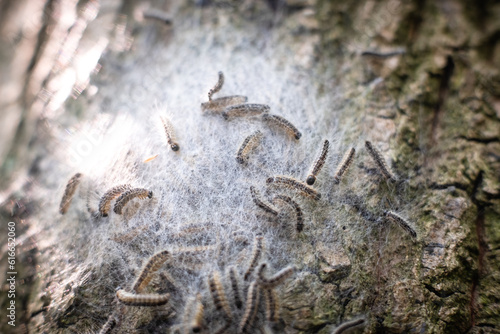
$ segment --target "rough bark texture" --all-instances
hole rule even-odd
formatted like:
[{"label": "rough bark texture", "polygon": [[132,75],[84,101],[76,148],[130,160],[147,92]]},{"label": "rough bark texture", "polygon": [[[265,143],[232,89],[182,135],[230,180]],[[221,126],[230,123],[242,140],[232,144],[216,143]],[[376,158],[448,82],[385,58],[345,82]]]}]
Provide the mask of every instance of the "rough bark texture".
[{"label": "rough bark texture", "polygon": [[[150,6],[174,14],[171,24],[144,20],[137,14],[145,5],[135,1],[49,1],[0,1],[0,27],[2,42],[0,61],[1,155],[2,227],[9,221],[17,222],[17,327],[7,325],[2,311],[1,332],[65,333],[98,331],[112,310],[114,284],[135,275],[112,262],[98,270],[88,265],[87,255],[96,250],[88,235],[76,241],[58,240],[67,233],[69,239],[85,229],[78,223],[90,221],[83,208],[64,221],[57,213],[58,197],[70,176],[79,171],[63,161],[63,152],[70,150],[71,140],[63,135],[78,124],[90,124],[102,112],[117,117],[126,109],[140,109],[148,92],[180,85],[173,71],[160,80],[154,75],[163,68],[148,65],[148,56],[160,56],[154,46],[183,41],[180,50],[189,45],[194,53],[202,52],[194,42],[205,30],[210,41],[202,46],[239,54],[241,45],[265,51],[274,43],[276,68],[302,75],[295,80],[307,82],[306,92],[317,101],[334,101],[331,109],[323,102],[299,114],[312,125],[321,114],[326,123],[318,132],[317,144],[334,130],[341,133],[342,147],[357,146],[358,157],[346,178],[354,184],[340,195],[330,195],[341,204],[335,208],[335,224],[329,225],[331,211],[315,212],[316,230],[293,246],[300,250],[301,258],[295,262],[301,271],[280,288],[282,325],[276,332],[299,333],[330,333],[339,323],[363,315],[367,324],[358,331],[366,333],[500,333],[500,25],[500,6],[494,2],[450,1],[297,1],[187,2],[176,6],[153,2]],[[170,332],[183,309],[130,310],[117,332],[144,333]],[[375,141],[400,179],[396,184],[384,181],[362,149],[365,140]],[[381,223],[384,210],[403,211],[419,235],[415,242],[398,227]],[[143,86],[126,85],[133,67],[144,69]],[[255,38],[247,42],[219,36],[226,31],[249,36],[255,31]],[[3,246],[0,278],[5,282],[7,247]],[[307,161],[313,160],[319,146],[307,146]],[[205,96],[205,90],[181,92],[189,98]],[[1,311],[6,309],[9,300],[3,290],[0,296]],[[253,69],[243,67],[240,81]],[[91,72],[99,59],[101,73]],[[210,69],[214,81],[219,68]],[[3,245],[7,242],[6,232],[0,235]],[[110,273],[117,273],[111,280],[102,278]],[[327,237],[334,225],[335,237]],[[124,108],[126,99],[134,100]],[[201,85],[208,88],[215,82]]]}]

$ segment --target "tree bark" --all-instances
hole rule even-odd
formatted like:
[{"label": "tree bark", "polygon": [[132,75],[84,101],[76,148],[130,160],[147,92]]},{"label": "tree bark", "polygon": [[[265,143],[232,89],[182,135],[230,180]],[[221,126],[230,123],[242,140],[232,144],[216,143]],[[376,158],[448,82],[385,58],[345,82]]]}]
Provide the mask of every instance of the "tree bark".
[{"label": "tree bark", "polygon": [[[211,300],[206,279],[215,270],[225,271],[232,264],[242,274],[251,256],[253,238],[260,233],[267,244],[262,259],[269,262],[269,275],[290,264],[297,268],[294,275],[277,288],[281,320],[270,327],[262,301],[255,324],[278,333],[330,333],[343,322],[359,318],[365,321],[357,330],[364,333],[500,333],[500,45],[499,5],[494,2],[452,1],[372,1],[336,2],[323,0],[253,1],[206,1],[175,3],[128,1],[0,1],[2,100],[1,168],[3,244],[0,278],[8,279],[7,222],[16,223],[16,328],[9,325],[2,316],[1,333],[49,333],[98,332],[113,311],[118,315],[117,333],[170,333],[185,327],[184,304],[199,291],[205,307],[205,332],[214,332],[224,319]],[[253,204],[248,187],[255,186],[271,199],[276,188],[266,186],[266,177],[284,173],[304,180],[325,139],[330,140],[330,153],[314,187],[321,192],[320,202],[296,196],[304,215],[304,232],[294,231],[292,211],[273,219]],[[149,256],[162,249],[206,245],[216,245],[219,257],[203,254],[200,270],[168,264],[153,277],[150,292],[171,293],[173,299],[165,306],[153,308],[120,306],[114,299],[117,286],[127,289]],[[247,94],[250,103],[270,104],[272,113],[285,116],[303,132],[298,141],[256,119],[227,121],[198,109],[217,80],[217,71],[224,70],[225,86],[217,96]],[[153,199],[132,202],[122,217],[115,214],[95,219],[87,212],[111,186],[126,183],[153,189]],[[179,153],[158,144],[162,132],[154,133],[155,117],[165,109],[179,135]],[[233,156],[250,130],[259,128],[264,132],[263,142],[246,165],[239,166]],[[85,175],[67,214],[59,215],[59,203],[69,178],[79,171]],[[211,229],[195,239],[173,237],[185,223],[210,222]],[[370,140],[379,150],[398,181],[387,180],[364,146]],[[355,146],[355,160],[337,185],[333,175],[345,151]],[[401,215],[416,233],[416,238],[386,217],[387,210]],[[0,296],[2,315],[10,303],[7,284]],[[166,15],[155,19],[142,16],[154,9]],[[234,311],[235,322],[239,322],[244,312]]]}]

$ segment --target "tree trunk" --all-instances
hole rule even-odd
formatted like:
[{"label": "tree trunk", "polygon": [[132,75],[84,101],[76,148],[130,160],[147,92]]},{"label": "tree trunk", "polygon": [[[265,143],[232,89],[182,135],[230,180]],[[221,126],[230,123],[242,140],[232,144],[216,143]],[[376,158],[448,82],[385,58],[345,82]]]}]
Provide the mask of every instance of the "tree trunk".
[{"label": "tree trunk", "polygon": [[[116,333],[186,333],[192,320],[187,303],[198,295],[204,308],[202,332],[213,333],[228,324],[228,334],[242,329],[251,306],[251,281],[257,281],[257,269],[239,282],[243,303],[241,310],[232,302],[235,293],[226,274],[232,266],[242,278],[252,262],[254,244],[261,236],[265,247],[255,263],[267,263],[266,276],[292,265],[295,273],[274,289],[279,301],[279,320],[270,322],[263,292],[249,332],[330,333],[346,320],[363,319],[356,331],[366,333],[500,333],[500,82],[499,5],[493,2],[455,1],[368,1],[338,2],[318,0],[160,2],[162,1],[0,1],[2,125],[1,146],[2,258],[0,276],[4,283],[15,272],[15,298],[9,297],[9,283],[0,296],[2,314],[1,333],[62,333],[99,332],[111,314],[117,317]],[[213,96],[246,95],[249,103],[268,104],[271,114],[283,116],[299,129],[301,137],[266,120],[266,116],[223,116],[199,108],[217,82],[219,70],[225,74],[224,86]],[[128,291],[152,254],[167,249],[172,257],[155,273],[144,293],[171,294],[167,305],[152,307],[123,306],[115,297],[118,286]],[[122,183],[152,191],[152,198],[131,200],[120,215],[111,209],[107,217],[94,216],[101,196],[109,189]],[[313,186],[322,196],[318,201],[296,190],[272,184],[268,177],[283,175],[305,180],[326,139],[330,144],[325,164]],[[232,321],[215,303],[208,281],[219,270]],[[245,137],[258,130],[262,133],[261,142],[242,165],[234,158]],[[59,206],[68,181],[77,172],[83,176],[66,214],[59,214]],[[181,149],[173,152],[167,143],[160,115],[168,117]],[[8,227],[15,224],[15,268],[8,268]],[[344,153],[355,148],[353,162],[337,183],[335,178]],[[275,196],[291,196],[301,207],[304,229],[299,232],[294,208]],[[253,187],[279,214],[270,213],[257,206],[249,187]],[[15,300],[15,328],[5,321],[11,300]],[[377,157],[370,153],[366,140],[381,152]]]}]

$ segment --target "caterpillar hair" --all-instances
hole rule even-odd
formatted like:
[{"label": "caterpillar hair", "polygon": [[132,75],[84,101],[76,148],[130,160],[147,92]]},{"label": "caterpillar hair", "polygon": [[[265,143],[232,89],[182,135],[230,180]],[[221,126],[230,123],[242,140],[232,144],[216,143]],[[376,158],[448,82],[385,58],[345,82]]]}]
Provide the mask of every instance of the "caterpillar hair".
[{"label": "caterpillar hair", "polygon": [[325,163],[326,159],[329,149],[329,141],[325,139],[323,146],[320,156],[317,158],[313,165],[309,174],[306,179],[306,183],[309,185],[313,185],[315,183],[317,175],[321,170]]},{"label": "caterpillar hair", "polygon": [[295,269],[293,266],[285,268],[280,271],[273,276],[269,278],[264,278],[264,272],[266,268],[267,264],[263,262],[260,266],[258,270],[258,281],[259,285],[266,289],[270,289],[274,288],[282,283],[294,273]]},{"label": "caterpillar hair", "polygon": [[150,157],[145,160],[144,159],[144,163],[147,163],[157,158],[159,154],[157,154],[155,155]]},{"label": "caterpillar hair", "polygon": [[396,223],[405,230],[415,239],[417,236],[417,234],[407,221],[397,214],[391,211],[386,211],[384,214],[388,219]]},{"label": "caterpillar hair", "polygon": [[113,312],[108,318],[106,322],[103,326],[99,332],[99,334],[109,334],[117,324],[117,319],[115,313]]},{"label": "caterpillar hair", "polygon": [[198,246],[184,247],[177,249],[174,251],[172,252],[177,254],[179,253],[184,254],[196,253],[199,253],[207,251],[213,251],[217,249],[217,245],[208,245],[204,246]]},{"label": "caterpillar hair", "polygon": [[250,262],[249,266],[244,276],[244,280],[247,281],[257,265],[260,258],[261,257],[264,246],[264,240],[262,236],[257,236],[254,241],[253,249],[252,254],[252,258]]},{"label": "caterpillar hair", "polygon": [[237,272],[235,266],[234,268],[233,266],[229,268],[228,273],[229,278],[233,292],[234,301],[235,305],[238,309],[241,309],[242,305],[243,305],[240,293],[239,285],[238,284],[239,276]]},{"label": "caterpillar hair", "polygon": [[280,201],[284,202],[291,206],[295,211],[296,215],[296,228],[298,232],[302,231],[304,226],[303,221],[303,217],[302,210],[297,202],[292,199],[291,197],[283,195],[276,195],[273,199],[273,203],[276,203],[277,200]]},{"label": "caterpillar hair", "polygon": [[299,140],[300,139],[302,135],[300,131],[290,122],[284,118],[280,116],[266,113],[262,116],[264,120],[268,122],[284,129],[285,130],[297,140]]},{"label": "caterpillar hair", "polygon": [[104,193],[104,194],[101,198],[98,207],[99,212],[102,217],[107,217],[111,204],[110,206],[111,201],[120,195],[124,192],[129,190],[133,188],[128,184],[125,184],[123,185],[116,186]]},{"label": "caterpillar hair", "polygon": [[239,329],[239,333],[249,333],[258,310],[259,301],[260,295],[260,290],[258,285],[256,281],[253,281],[249,287],[247,294],[246,306],[245,309],[244,314],[240,323]]},{"label": "caterpillar hair", "polygon": [[234,96],[229,96],[217,98],[207,102],[201,103],[201,108],[203,112],[207,111],[208,112],[221,112],[225,110],[228,106],[245,103],[249,100],[246,96],[236,95],[232,95]]},{"label": "caterpillar hair", "polygon": [[345,331],[350,329],[356,326],[360,325],[364,323],[364,319],[355,319],[357,320],[353,320],[346,322],[343,323],[334,330],[332,334],[340,334],[345,332]]},{"label": "caterpillar hair", "polygon": [[173,128],[168,118],[164,116],[160,116],[161,121],[164,129],[168,144],[174,152],[179,150],[179,146],[175,139]]},{"label": "caterpillar hair", "polygon": [[337,169],[334,176],[334,182],[338,184],[339,183],[342,176],[347,170],[351,164],[354,159],[355,152],[354,148],[349,149],[344,155],[342,160],[337,168]]},{"label": "caterpillar hair", "polygon": [[172,22],[172,18],[169,14],[159,10],[155,9],[150,9],[148,10],[143,12],[143,17],[144,19],[148,19],[157,20],[165,24],[171,24]]},{"label": "caterpillar hair", "polygon": [[262,104],[252,104],[244,103],[246,104],[241,104],[230,106],[228,106],[222,114],[223,117],[226,121],[229,117],[242,116],[253,116],[258,115],[269,112],[270,108],[268,105]]},{"label": "caterpillar hair", "polygon": [[122,214],[123,207],[131,200],[136,197],[142,199],[148,198],[152,198],[153,196],[153,192],[146,189],[140,188],[135,188],[126,191],[121,194],[116,201],[114,207],[114,212],[117,214]]},{"label": "caterpillar hair", "polygon": [[170,294],[136,294],[128,292],[122,289],[121,289],[116,292],[117,299],[123,304],[129,306],[160,306],[166,304],[170,298]]},{"label": "caterpillar hair", "polygon": [[220,273],[218,271],[214,271],[209,279],[208,283],[210,292],[214,302],[216,309],[224,312],[226,321],[232,322],[232,316],[230,308],[224,290],[220,277]]},{"label": "caterpillar hair", "polygon": [[151,281],[153,273],[155,273],[171,256],[170,251],[164,250],[153,255],[149,259],[141,271],[132,288],[132,291],[138,293],[142,291],[148,284]]},{"label": "caterpillar hair", "polygon": [[218,92],[222,87],[224,83],[224,75],[222,71],[219,71],[218,74],[218,81],[215,86],[211,89],[210,89],[208,93],[208,97],[209,101],[212,101],[212,95]]},{"label": "caterpillar hair", "polygon": [[277,294],[274,289],[265,289],[264,292],[265,303],[266,309],[266,320],[270,322],[278,322],[279,320],[279,302]]},{"label": "caterpillar hair", "polygon": [[254,188],[256,187],[251,186],[250,189],[252,198],[254,202],[257,206],[261,208],[265,211],[275,216],[277,216],[278,215],[278,211],[272,206],[268,203],[261,200],[261,197],[259,192]]},{"label": "caterpillar hair", "polygon": [[248,160],[248,156],[252,150],[254,150],[259,144],[261,140],[262,136],[262,132],[261,131],[257,131],[246,137],[239,149],[237,155],[236,159],[238,163],[242,164]]},{"label": "caterpillar hair", "polygon": [[386,179],[395,181],[397,180],[396,178],[390,170],[385,160],[379,150],[375,147],[374,147],[370,141],[366,141],[365,146],[369,154],[372,158],[376,164],[380,171],[384,176]]},{"label": "caterpillar hair", "polygon": [[65,214],[69,208],[70,204],[78,186],[80,184],[81,178],[84,175],[80,173],[77,173],[71,177],[66,186],[60,205],[59,211],[61,214]]},{"label": "caterpillar hair", "polygon": [[285,176],[276,176],[272,177],[269,177],[265,183],[270,184],[282,185],[286,187],[296,189],[301,193],[306,196],[312,197],[313,199],[318,200],[321,198],[321,194],[319,193],[313,188],[302,182],[291,177]]}]

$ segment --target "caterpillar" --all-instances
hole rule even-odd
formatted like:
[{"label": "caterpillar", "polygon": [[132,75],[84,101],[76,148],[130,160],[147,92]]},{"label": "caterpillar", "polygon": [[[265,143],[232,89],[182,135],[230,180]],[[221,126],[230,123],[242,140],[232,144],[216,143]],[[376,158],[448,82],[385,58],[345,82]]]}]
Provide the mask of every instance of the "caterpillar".
[{"label": "caterpillar", "polygon": [[207,111],[214,112],[221,112],[225,110],[228,106],[245,103],[249,100],[246,96],[236,95],[231,96],[221,97],[201,104],[201,108],[203,112]]},{"label": "caterpillar", "polygon": [[211,251],[216,250],[217,246],[218,245],[208,245],[204,246],[196,246],[186,247],[180,248],[174,251],[174,253],[198,253],[207,251]]},{"label": "caterpillar", "polygon": [[334,330],[332,334],[339,334],[343,333],[347,330],[364,323],[364,319],[358,319],[354,320],[350,320],[352,321],[345,322],[339,326]]},{"label": "caterpillar", "polygon": [[384,214],[390,220],[396,223],[409,233],[412,237],[412,238],[416,238],[417,236],[415,230],[411,227],[409,223],[400,216],[397,214],[391,211],[385,211]]},{"label": "caterpillar", "polygon": [[208,97],[209,101],[212,101],[212,95],[218,92],[222,87],[224,83],[224,75],[222,71],[219,71],[218,74],[218,81],[215,86],[211,89],[210,89],[208,93]]},{"label": "caterpillar", "polygon": [[244,280],[247,281],[250,276],[257,265],[263,250],[264,246],[264,240],[262,236],[257,236],[254,241],[253,249],[252,254],[252,260],[251,260],[248,268],[244,276]]},{"label": "caterpillar", "polygon": [[172,22],[172,17],[168,14],[162,11],[155,9],[150,9],[148,10],[143,12],[143,18],[145,19],[149,19],[158,20],[163,23],[167,24],[171,24]]},{"label": "caterpillar", "polygon": [[204,307],[202,302],[201,301],[201,296],[202,295],[198,294],[194,310],[194,314],[191,323],[191,331],[194,333],[199,333],[201,332],[203,327],[203,323]]},{"label": "caterpillar", "polygon": [[295,267],[291,266],[283,269],[270,278],[264,278],[264,272],[266,268],[267,264],[263,262],[260,266],[258,270],[258,281],[259,285],[266,289],[270,289],[274,288],[282,283],[295,272]]},{"label": "caterpillar", "polygon": [[284,129],[285,130],[297,140],[299,140],[300,139],[302,135],[300,131],[290,122],[284,118],[280,116],[266,113],[262,116],[264,120],[275,125]]},{"label": "caterpillar", "polygon": [[210,292],[217,310],[221,310],[224,312],[226,321],[232,322],[232,315],[229,306],[220,277],[220,273],[218,271],[214,271],[209,279],[208,283]]},{"label": "caterpillar", "polygon": [[266,320],[270,322],[278,322],[279,320],[279,301],[276,293],[275,290],[271,289],[265,289],[264,292],[265,303],[266,309]]},{"label": "caterpillar", "polygon": [[148,229],[147,225],[142,225],[133,229],[129,232],[118,235],[111,237],[111,240],[116,241],[114,242],[124,243],[128,242],[132,240],[140,234]]},{"label": "caterpillar", "polygon": [[326,159],[329,149],[329,141],[325,139],[323,146],[320,156],[317,158],[313,165],[309,174],[306,179],[306,183],[309,185],[313,185],[315,183],[317,174],[320,172],[325,163]]},{"label": "caterpillar", "polygon": [[289,188],[293,188],[297,190],[301,193],[306,196],[312,197],[313,199],[318,200],[321,198],[321,194],[319,193],[313,188],[302,182],[291,177],[285,176],[275,176],[273,177],[269,177],[266,181],[267,184],[272,184],[283,185]]},{"label": "caterpillar", "polygon": [[99,332],[99,334],[109,334],[113,329],[116,325],[118,321],[117,320],[115,313],[113,312],[108,318],[106,322],[103,326]]},{"label": "caterpillar", "polygon": [[239,149],[237,154],[236,159],[238,163],[242,164],[248,160],[248,156],[252,150],[256,148],[259,144],[261,140],[262,136],[262,132],[259,130],[246,137]]},{"label": "caterpillar", "polygon": [[71,177],[66,186],[65,191],[62,198],[59,209],[60,214],[65,214],[69,208],[70,204],[78,186],[80,184],[81,178],[84,175],[80,173],[77,173]]},{"label": "caterpillar", "polygon": [[131,200],[136,197],[140,198],[141,199],[145,199],[146,197],[151,198],[153,197],[153,192],[146,189],[140,188],[136,188],[125,191],[121,194],[116,201],[114,207],[114,212],[117,214],[122,214],[122,210],[125,205]]},{"label": "caterpillar", "polygon": [[250,189],[252,198],[254,202],[257,206],[261,208],[265,211],[271,214],[276,216],[278,215],[278,211],[272,206],[268,203],[263,201],[260,197],[260,193],[254,188],[256,187],[251,186]]},{"label": "caterpillar", "polygon": [[235,268],[236,267],[230,267],[228,271],[229,281],[230,279],[232,289],[233,291],[233,295],[235,304],[238,309],[241,309],[242,305],[243,305],[242,300],[240,294],[240,290],[238,284],[239,275],[238,274]]},{"label": "caterpillar", "polygon": [[395,181],[397,180],[396,178],[390,170],[385,160],[379,150],[375,147],[374,147],[370,141],[366,141],[365,146],[368,152],[378,167],[379,169],[386,179]]},{"label": "caterpillar", "polygon": [[240,323],[239,329],[238,333],[248,333],[252,325],[258,310],[259,301],[260,295],[260,290],[258,285],[256,281],[253,281],[250,286],[247,293],[247,299],[244,314]]},{"label": "caterpillar", "polygon": [[129,306],[160,306],[166,304],[170,298],[170,294],[136,294],[128,292],[122,289],[121,289],[116,292],[117,299],[123,304]]},{"label": "caterpillar", "polygon": [[149,259],[141,271],[132,288],[132,291],[138,293],[142,291],[152,279],[152,274],[156,272],[171,256],[170,251],[164,250],[153,255]]},{"label": "caterpillar", "polygon": [[201,295],[197,294],[196,298],[190,298],[186,304],[185,308],[184,319],[184,323],[186,324],[184,332],[185,334],[198,333],[202,332],[203,326],[204,307],[201,299]]},{"label": "caterpillar", "polygon": [[120,195],[124,192],[129,190],[133,188],[128,184],[125,184],[123,185],[116,186],[104,193],[104,194],[101,198],[98,207],[99,212],[102,217],[107,217],[109,212],[110,206],[111,201]]},{"label": "caterpillar", "polygon": [[250,104],[246,103],[244,104],[239,104],[231,106],[226,107],[226,108],[222,113],[223,118],[227,121],[230,117],[239,116],[253,116],[258,115],[269,112],[270,108],[268,105],[262,104]]},{"label": "caterpillar", "polygon": [[164,129],[168,144],[174,152],[179,150],[179,146],[175,139],[173,128],[168,118],[164,116],[160,116],[161,121]]},{"label": "caterpillar", "polygon": [[273,203],[276,203],[277,200],[282,201],[292,206],[295,211],[296,215],[296,228],[298,232],[302,231],[304,226],[303,221],[303,217],[302,210],[297,202],[292,199],[291,197],[283,195],[276,195],[273,199]]},{"label": "caterpillar", "polygon": [[339,165],[335,173],[334,177],[334,181],[336,184],[340,183],[340,180],[342,176],[347,170],[351,164],[354,159],[355,152],[354,148],[349,149],[344,155],[342,160]]}]

